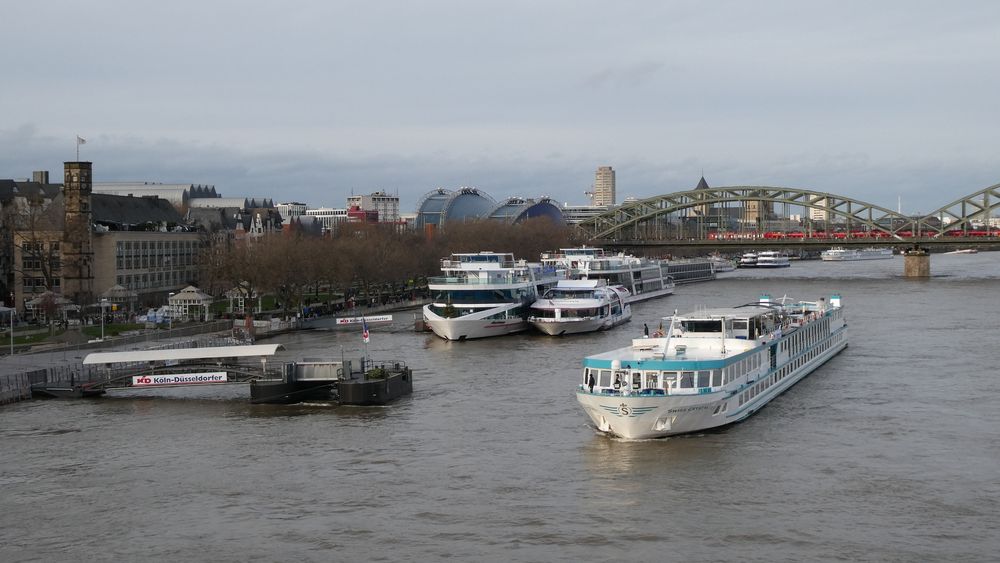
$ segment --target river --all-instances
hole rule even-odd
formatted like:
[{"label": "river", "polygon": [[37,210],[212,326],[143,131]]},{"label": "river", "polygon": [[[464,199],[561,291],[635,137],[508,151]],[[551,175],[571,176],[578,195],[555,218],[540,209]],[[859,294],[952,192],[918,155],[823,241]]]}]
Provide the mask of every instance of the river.
[{"label": "river", "polygon": [[[633,322],[606,333],[559,338],[529,334],[453,344],[412,330],[413,312],[396,313],[394,324],[372,326],[369,353],[375,359],[403,358],[414,368],[415,394],[395,404],[381,408],[249,405],[240,386],[174,391],[166,397],[127,396],[84,401],[33,401],[0,407],[0,561],[610,561],[995,561],[1000,550],[1000,376],[1000,304],[1000,252],[932,257],[931,280],[902,279],[902,260],[838,263],[798,262],[780,271],[739,270],[714,281],[679,287],[673,296],[635,305]],[[573,397],[583,355],[619,347],[675,309],[738,304],[755,300],[761,292],[810,300],[840,292],[850,327],[850,347],[744,423],[704,434],[641,442],[618,441],[595,433]],[[283,358],[360,356],[360,329],[282,335]]]}]

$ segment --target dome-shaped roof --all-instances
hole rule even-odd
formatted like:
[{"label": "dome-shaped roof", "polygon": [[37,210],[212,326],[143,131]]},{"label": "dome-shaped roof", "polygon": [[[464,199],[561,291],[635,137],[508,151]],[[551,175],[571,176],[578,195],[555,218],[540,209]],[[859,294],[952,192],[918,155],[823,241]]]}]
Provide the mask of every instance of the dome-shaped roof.
[{"label": "dome-shaped roof", "polygon": [[564,221],[561,209],[548,198],[542,198],[538,201],[516,197],[512,197],[492,207],[487,216],[491,219],[501,220],[511,223],[515,223],[538,217],[547,217],[555,223],[563,225]]},{"label": "dome-shaped roof", "polygon": [[449,221],[459,221],[483,217],[495,203],[492,197],[474,188],[463,187],[455,191],[439,188],[424,195],[417,209],[416,227],[422,228],[426,225],[440,225]]}]

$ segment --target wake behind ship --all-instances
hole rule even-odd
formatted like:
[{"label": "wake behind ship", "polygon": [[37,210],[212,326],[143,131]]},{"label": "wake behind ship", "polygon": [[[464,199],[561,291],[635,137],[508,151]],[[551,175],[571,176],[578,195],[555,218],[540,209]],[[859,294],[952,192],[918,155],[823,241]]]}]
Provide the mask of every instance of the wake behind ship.
[{"label": "wake behind ship", "polygon": [[442,276],[428,278],[428,286],[433,302],[423,307],[424,322],[436,335],[448,340],[464,340],[511,334],[529,329],[527,319],[530,306],[544,291],[565,277],[565,272],[554,267],[514,259],[513,254],[483,251],[478,253],[458,253],[441,260]]}]

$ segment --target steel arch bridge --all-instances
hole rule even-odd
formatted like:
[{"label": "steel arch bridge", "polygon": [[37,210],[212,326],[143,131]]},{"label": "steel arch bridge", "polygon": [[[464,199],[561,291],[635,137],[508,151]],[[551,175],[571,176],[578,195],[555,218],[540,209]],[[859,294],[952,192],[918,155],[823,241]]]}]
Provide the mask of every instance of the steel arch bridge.
[{"label": "steel arch bridge", "polygon": [[783,216],[787,218],[789,209],[800,208],[803,216],[808,216],[810,208],[825,212],[830,221],[845,224],[849,233],[853,229],[882,233],[888,238],[904,242],[939,238],[946,233],[968,234],[976,221],[987,222],[1000,208],[1000,183],[956,200],[924,216],[904,215],[885,207],[836,194],[793,188],[761,186],[735,186],[691,190],[671,193],[627,203],[577,224],[584,238],[595,241],[660,240],[677,237],[668,225],[685,214],[682,220],[710,227],[723,216],[734,220],[743,231],[764,231],[772,219],[767,219],[768,211],[779,205],[784,208]]}]

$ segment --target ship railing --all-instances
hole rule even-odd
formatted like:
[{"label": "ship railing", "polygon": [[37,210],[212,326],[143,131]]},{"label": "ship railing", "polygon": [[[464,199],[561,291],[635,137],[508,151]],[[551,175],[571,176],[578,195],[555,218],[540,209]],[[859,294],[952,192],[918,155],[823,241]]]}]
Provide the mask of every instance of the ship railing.
[{"label": "ship railing", "polygon": [[532,277],[525,275],[490,275],[485,277],[464,275],[462,276],[435,276],[427,278],[427,284],[456,284],[479,285],[512,284],[532,281]]},{"label": "ship railing", "polygon": [[363,369],[366,373],[373,370],[380,369],[390,373],[398,372],[407,369],[407,365],[404,360],[388,359],[375,359],[370,358],[362,360]]},{"label": "ship railing", "polygon": [[[665,396],[675,394],[672,389],[649,388],[635,389],[625,389],[624,387],[620,389],[608,388],[595,389],[592,394],[596,395],[611,396]],[[577,387],[582,391],[589,391],[589,387],[582,384]]]},{"label": "ship railing", "polygon": [[497,264],[502,268],[513,268],[520,265],[518,262],[510,260],[503,261],[485,260],[460,260],[442,259],[440,262],[442,269],[447,268],[461,268],[463,264]]}]

